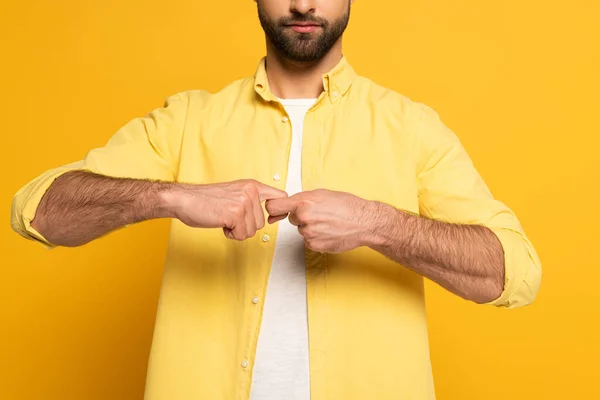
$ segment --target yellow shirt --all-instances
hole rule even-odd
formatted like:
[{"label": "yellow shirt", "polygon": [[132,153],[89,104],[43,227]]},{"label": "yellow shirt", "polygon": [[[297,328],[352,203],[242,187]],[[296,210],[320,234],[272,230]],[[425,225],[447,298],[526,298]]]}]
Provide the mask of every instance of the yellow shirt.
[{"label": "yellow shirt", "polygon": [[[344,57],[335,68],[323,76],[324,90],[306,116],[303,135],[302,184],[305,190],[320,188],[349,192],[367,199],[382,201],[404,210],[445,221],[486,225],[495,232],[504,247],[506,279],[502,297],[489,304],[513,308],[533,301],[541,280],[540,260],[514,214],[502,203],[494,199],[455,134],[444,125],[433,110],[355,74]],[[148,371],[146,390],[146,400],[249,399],[252,369],[263,305],[252,298],[263,299],[272,262],[278,225],[267,225],[253,238],[240,242],[226,239],[220,229],[193,229],[173,219]],[[56,177],[69,170],[84,169],[106,175],[205,184],[248,178],[285,189],[292,126],[283,107],[270,91],[263,58],[254,77],[236,81],[215,94],[192,90],[171,96],[162,108],[129,122],[114,135],[105,147],[92,150],[83,161],[48,171],[23,187],[13,199],[12,227],[23,236],[54,247],[30,225],[42,195]],[[311,400],[416,399],[435,399],[430,361],[422,276],[366,247],[340,254],[321,254],[306,250]]]}]

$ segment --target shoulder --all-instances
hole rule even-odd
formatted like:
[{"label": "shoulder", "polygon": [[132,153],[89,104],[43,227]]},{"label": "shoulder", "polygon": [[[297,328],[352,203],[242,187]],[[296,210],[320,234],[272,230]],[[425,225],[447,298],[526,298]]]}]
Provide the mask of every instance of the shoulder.
[{"label": "shoulder", "polygon": [[177,93],[168,98],[166,102],[176,103],[180,103],[190,109],[197,111],[216,105],[222,106],[228,103],[234,102],[238,99],[247,95],[252,87],[253,79],[249,77],[235,80],[216,92],[211,92],[199,89],[188,90]]},{"label": "shoulder", "polygon": [[426,104],[414,100],[405,95],[394,90],[379,84],[368,78],[361,76],[357,76],[352,86],[352,90],[355,98],[360,99],[379,111],[390,112],[404,118],[421,118],[426,114],[431,115],[436,114],[434,110]]}]

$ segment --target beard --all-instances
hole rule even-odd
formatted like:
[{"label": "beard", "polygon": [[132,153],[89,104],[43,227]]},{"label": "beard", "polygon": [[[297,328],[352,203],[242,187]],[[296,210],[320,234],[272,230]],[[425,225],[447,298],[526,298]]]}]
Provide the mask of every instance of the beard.
[{"label": "beard", "polygon": [[[267,38],[274,47],[278,51],[288,60],[296,62],[314,62],[320,60],[326,55],[341,36],[345,30],[348,24],[350,15],[350,1],[347,12],[339,18],[332,22],[322,18],[316,17],[310,14],[295,13],[289,17],[284,17],[277,20],[272,20],[260,6],[260,1],[258,1],[258,13],[260,22]],[[288,26],[300,22],[317,24],[320,26],[316,31],[308,33],[296,32]]]}]

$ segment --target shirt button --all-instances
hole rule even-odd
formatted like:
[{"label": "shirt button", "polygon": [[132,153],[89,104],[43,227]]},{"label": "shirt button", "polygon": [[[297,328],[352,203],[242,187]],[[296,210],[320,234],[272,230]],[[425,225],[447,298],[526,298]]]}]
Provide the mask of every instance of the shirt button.
[{"label": "shirt button", "polygon": [[258,297],[254,297],[253,299],[252,297],[252,302],[253,304],[257,304],[259,303],[259,299]]},{"label": "shirt button", "polygon": [[340,94],[336,91],[335,91],[331,93],[333,94],[332,95],[335,97],[336,97]]},{"label": "shirt button", "polygon": [[248,366],[248,362],[247,360],[243,360],[241,364],[243,368],[247,368]]},{"label": "shirt button", "polygon": [[278,181],[280,181],[281,178],[279,174],[276,173],[273,177],[273,180]]},{"label": "shirt button", "polygon": [[290,119],[286,116],[285,116],[280,120],[284,123],[287,123],[289,120]]},{"label": "shirt button", "polygon": [[269,242],[270,240],[270,236],[268,234],[264,234],[262,237],[262,241],[265,242]]}]

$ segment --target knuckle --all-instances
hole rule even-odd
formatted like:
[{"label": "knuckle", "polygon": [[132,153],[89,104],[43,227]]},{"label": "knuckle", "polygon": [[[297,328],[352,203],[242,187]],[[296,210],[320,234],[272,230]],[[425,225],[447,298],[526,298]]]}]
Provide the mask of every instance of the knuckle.
[{"label": "knuckle", "polygon": [[257,182],[253,179],[246,179],[248,180],[244,180],[242,187],[242,188],[245,192],[252,193],[257,193],[258,191],[257,186]]},{"label": "knuckle", "polygon": [[298,205],[298,209],[305,211],[305,212],[310,210],[313,203],[309,200],[305,199],[303,200],[301,200]]},{"label": "knuckle", "polygon": [[238,199],[241,205],[245,206],[249,206],[251,203],[251,199],[247,192],[242,194],[241,194]]},{"label": "knuckle", "polygon": [[312,222],[312,218],[310,214],[306,209],[307,208],[299,208],[295,214],[297,220],[302,223],[305,224]]},{"label": "knuckle", "polygon": [[231,206],[231,213],[237,218],[243,217],[245,213],[242,204],[237,203]]}]

